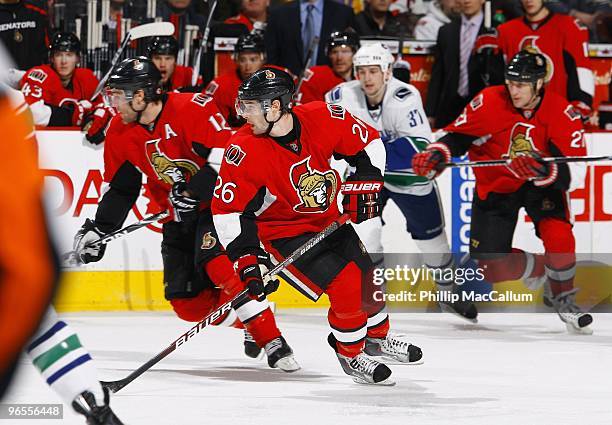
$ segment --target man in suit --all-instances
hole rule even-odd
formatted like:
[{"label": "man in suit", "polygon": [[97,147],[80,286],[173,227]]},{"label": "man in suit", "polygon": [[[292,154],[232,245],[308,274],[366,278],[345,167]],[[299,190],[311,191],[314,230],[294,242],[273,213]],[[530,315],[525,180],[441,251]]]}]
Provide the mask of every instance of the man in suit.
[{"label": "man in suit", "polygon": [[458,0],[461,13],[461,17],[441,27],[438,33],[433,69],[427,95],[425,110],[432,126],[438,128],[444,127],[456,118],[471,98],[485,86],[478,63],[472,54],[473,47],[477,37],[483,31],[483,21],[484,15],[482,9],[485,0]]},{"label": "man in suit", "polygon": [[[354,26],[354,14],[351,8],[338,3],[332,0],[297,0],[274,8],[270,11],[265,36],[267,51],[268,63],[288,68],[293,74],[298,75],[308,66],[330,64],[323,47],[327,44],[329,36],[333,31],[341,31]],[[318,45],[309,64],[306,63],[309,46],[316,35],[320,38]]]}]

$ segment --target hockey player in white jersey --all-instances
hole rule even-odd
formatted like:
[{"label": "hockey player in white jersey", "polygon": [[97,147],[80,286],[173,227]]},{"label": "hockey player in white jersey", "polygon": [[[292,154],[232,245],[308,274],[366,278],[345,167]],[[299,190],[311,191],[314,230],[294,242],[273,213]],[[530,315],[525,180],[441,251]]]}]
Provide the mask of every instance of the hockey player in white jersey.
[{"label": "hockey player in white jersey", "polygon": [[[394,60],[388,49],[378,42],[360,48],[352,58],[356,80],[340,84],[326,94],[326,102],[339,104],[380,132],[386,151],[386,165],[382,195],[383,205],[390,199],[394,201],[406,219],[407,229],[423,256],[427,266],[432,269],[446,269],[454,266],[445,232],[443,214],[437,187],[432,181],[414,174],[411,168],[411,159],[414,154],[423,150],[431,140],[432,132],[423,109],[421,97],[416,88],[393,77],[391,67]],[[384,252],[381,242],[383,220],[379,217],[354,226],[369,252],[373,254]],[[454,303],[440,302],[441,310],[452,312],[474,323],[477,319],[477,311],[473,304],[460,301]],[[436,279],[438,291],[453,291],[453,280]],[[442,278],[447,273],[436,273]]]}]

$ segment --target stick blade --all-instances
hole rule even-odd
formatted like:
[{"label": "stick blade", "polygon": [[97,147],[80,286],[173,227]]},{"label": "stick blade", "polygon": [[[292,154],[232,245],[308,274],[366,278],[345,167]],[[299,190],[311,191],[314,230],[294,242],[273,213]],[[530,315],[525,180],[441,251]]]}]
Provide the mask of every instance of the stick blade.
[{"label": "stick blade", "polygon": [[151,23],[145,24],[132,28],[129,32],[131,40],[139,39],[139,38],[155,36],[168,36],[174,34],[175,29],[173,24],[169,22],[155,22]]},{"label": "stick blade", "polygon": [[120,381],[99,381],[102,386],[102,387],[107,388],[113,393],[115,393],[122,389],[125,385],[122,380],[118,380]]}]

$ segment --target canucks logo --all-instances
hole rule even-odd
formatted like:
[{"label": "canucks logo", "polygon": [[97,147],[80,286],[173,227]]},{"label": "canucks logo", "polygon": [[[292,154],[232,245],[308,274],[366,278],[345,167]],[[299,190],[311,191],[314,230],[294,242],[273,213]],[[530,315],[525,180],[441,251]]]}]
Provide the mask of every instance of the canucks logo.
[{"label": "canucks logo", "polygon": [[518,122],[513,126],[510,136],[510,144],[508,153],[501,157],[505,159],[512,159],[520,155],[527,155],[535,150],[534,143],[530,133],[535,126],[529,124]]},{"label": "canucks logo", "polygon": [[146,150],[148,159],[159,179],[170,185],[180,181],[185,181],[196,173],[200,168],[192,161],[184,159],[171,159],[165,154],[160,151],[158,144],[161,139],[146,142]]},{"label": "canucks logo", "polygon": [[311,169],[309,164],[310,156],[309,157],[293,165],[290,170],[290,176],[291,182],[298,195],[300,202],[293,207],[296,212],[309,213],[321,213],[326,211],[335,199],[338,185],[336,174],[332,171],[322,172]]}]

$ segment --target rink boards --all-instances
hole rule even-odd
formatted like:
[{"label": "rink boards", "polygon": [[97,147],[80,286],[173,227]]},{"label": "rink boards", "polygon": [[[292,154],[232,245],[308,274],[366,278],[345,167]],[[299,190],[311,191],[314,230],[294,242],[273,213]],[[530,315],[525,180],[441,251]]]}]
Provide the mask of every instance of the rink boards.
[{"label": "rink boards", "polygon": [[[76,269],[66,269],[56,306],[63,311],[121,310],[168,310],[170,305],[163,299],[160,246],[161,240],[160,227],[153,225],[111,243],[102,261]],[[40,150],[40,162],[45,176],[46,200],[50,213],[50,222],[60,253],[71,250],[73,237],[86,218],[93,218],[99,197],[103,192],[103,150],[84,141],[81,132],[69,130],[45,130],[37,133]],[[585,185],[571,193],[575,222],[574,229],[579,253],[612,253],[612,240],[605,236],[612,234],[612,162],[589,165]],[[455,251],[465,251],[466,232],[469,227],[469,209],[473,188],[469,173],[453,174],[446,172],[438,181],[446,218],[447,234]],[[403,217],[394,205],[389,205],[384,214],[386,225],[383,234],[383,243],[386,252],[417,252],[404,227]],[[529,251],[542,252],[543,248],[533,231],[533,224],[521,216],[515,235],[514,245]],[[282,285],[281,290],[272,297],[279,307],[308,307],[325,305],[324,298],[315,305],[287,285]],[[612,133],[595,133],[587,135],[589,155],[612,154]],[[142,197],[127,218],[126,224],[136,221],[146,214],[147,200]]]}]

